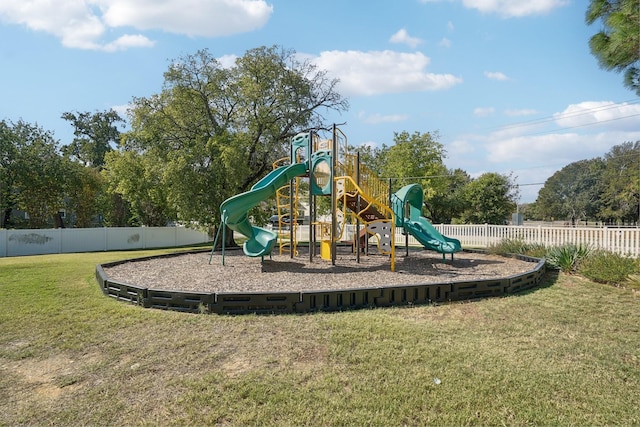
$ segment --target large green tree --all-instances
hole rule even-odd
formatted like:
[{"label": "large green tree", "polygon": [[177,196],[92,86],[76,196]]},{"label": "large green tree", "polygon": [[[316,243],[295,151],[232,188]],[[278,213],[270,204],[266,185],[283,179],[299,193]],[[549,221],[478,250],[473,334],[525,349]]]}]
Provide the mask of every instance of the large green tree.
[{"label": "large green tree", "polygon": [[640,211],[640,141],[636,141],[614,146],[604,157],[605,165],[602,175],[602,209],[600,217],[617,223],[621,222],[638,223]]},{"label": "large green tree", "polygon": [[569,221],[573,224],[580,220],[597,219],[599,215],[603,188],[602,176],[605,164],[601,157],[589,160],[583,160],[569,164],[549,177],[539,192],[535,205],[538,215],[547,220],[564,220]]},{"label": "large green tree", "polygon": [[586,13],[586,22],[591,25],[597,21],[602,22],[601,30],[590,39],[589,43],[592,53],[598,60],[601,67],[605,69],[623,73],[625,86],[635,91],[640,96],[640,2],[636,0],[592,0]]},{"label": "large green tree", "polygon": [[16,183],[17,181],[17,164],[19,152],[15,141],[16,137],[13,131],[13,125],[4,120],[0,121],[0,211],[1,215],[0,220],[0,228],[6,228],[11,225],[11,214],[17,203]]},{"label": "large green tree", "polygon": [[167,187],[162,181],[164,174],[164,165],[156,161],[150,156],[146,156],[134,151],[118,152],[114,151],[107,154],[106,158],[108,167],[101,172],[109,184],[109,193],[113,195],[125,195],[131,208],[131,217],[126,220],[130,225],[165,226],[169,222],[175,219],[175,213],[168,204]]},{"label": "large green tree", "polygon": [[392,178],[393,190],[397,190],[405,185],[418,182],[422,185],[426,201],[438,191],[436,186],[440,180],[436,180],[447,172],[443,162],[445,151],[443,145],[439,142],[437,132],[432,133],[428,132],[423,133],[417,132],[411,133],[404,131],[394,134],[394,144],[388,147],[384,144],[381,150],[382,172],[383,176]]},{"label": "large green tree", "polygon": [[424,203],[428,206],[433,206],[434,199],[447,190],[448,182],[442,178],[447,175],[447,170],[443,163],[445,152],[443,145],[438,141],[438,132],[411,133],[405,131],[394,134],[394,145],[388,147],[384,144],[379,154],[382,176],[391,178],[393,192],[405,185],[418,183],[422,186]]},{"label": "large green tree", "polygon": [[62,152],[71,159],[79,162],[86,166],[94,167],[99,169],[103,167],[105,155],[112,150],[118,145],[120,137],[120,132],[118,128],[118,123],[123,124],[124,120],[113,109],[108,111],[91,113],[89,112],[67,112],[63,113],[62,118],[70,122],[74,128],[74,139],[70,144],[62,147]]},{"label": "large green tree", "polygon": [[450,223],[452,219],[460,216],[464,207],[462,189],[470,180],[468,174],[460,169],[454,170],[448,170],[442,162],[446,155],[443,145],[438,140],[438,132],[414,133],[404,132],[394,133],[394,144],[390,146],[383,144],[381,148],[368,146],[350,147],[350,151],[360,151],[361,162],[381,177],[385,179],[390,179],[392,183],[392,191],[396,191],[404,185],[418,183],[423,187],[423,197],[425,208],[424,215],[434,222],[441,223]]},{"label": "large green tree", "polygon": [[66,209],[72,222],[73,226],[83,228],[90,227],[95,224],[100,214],[104,214],[105,206],[102,202],[104,198],[105,186],[104,178],[96,168],[84,166],[76,162],[68,162],[68,173],[65,183],[65,197],[64,201]]},{"label": "large green tree", "polygon": [[511,176],[495,173],[486,173],[473,180],[464,187],[465,210],[462,216],[462,220],[467,223],[486,224],[504,224],[505,222],[515,210],[518,196],[518,188]]},{"label": "large green tree", "polygon": [[65,184],[69,171],[69,164],[58,152],[58,143],[51,133],[38,126],[20,120],[15,123],[0,122],[0,204],[3,210],[3,226],[6,226],[12,210],[17,209],[27,212],[29,216],[29,225],[34,228],[45,227],[53,217],[56,226],[63,226],[58,211],[64,207]]},{"label": "large green tree", "polygon": [[446,224],[451,223],[462,216],[466,208],[465,193],[466,186],[471,182],[471,178],[467,172],[461,169],[448,170],[445,175],[438,179],[443,182],[443,186],[438,186],[439,191],[432,196],[429,200],[425,202],[429,218],[434,223],[441,223]]},{"label": "large green tree", "polygon": [[[290,137],[302,129],[327,125],[322,115],[325,110],[343,111],[349,105],[336,91],[337,80],[328,78],[325,72],[306,62],[298,60],[294,52],[273,46],[249,50],[230,67],[225,67],[205,49],[172,61],[165,75],[161,93],[145,98],[135,98],[130,112],[131,131],[124,135],[122,150],[135,154],[108,156],[107,169],[117,169],[117,162],[138,162],[139,171],[162,195],[163,200],[147,198],[146,203],[154,205],[182,221],[196,221],[202,225],[213,225],[219,222],[219,205],[226,198],[246,190],[272,168],[272,162],[287,153]],[[136,198],[144,196],[117,182],[120,178],[116,173],[109,173],[110,178],[125,198],[133,203]]]}]

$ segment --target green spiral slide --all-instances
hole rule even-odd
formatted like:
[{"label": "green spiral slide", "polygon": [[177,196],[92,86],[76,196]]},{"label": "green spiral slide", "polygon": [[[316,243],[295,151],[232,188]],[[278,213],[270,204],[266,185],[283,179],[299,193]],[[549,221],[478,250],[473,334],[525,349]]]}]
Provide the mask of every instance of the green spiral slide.
[{"label": "green spiral slide", "polygon": [[396,220],[396,226],[402,227],[420,243],[427,249],[433,250],[443,254],[452,254],[462,250],[461,244],[459,240],[442,235],[427,219],[421,216],[421,210],[423,202],[423,194],[422,187],[418,184],[411,184],[402,188],[392,196],[392,206]]},{"label": "green spiral slide", "polygon": [[249,210],[276,193],[277,189],[285,185],[293,178],[306,175],[308,171],[307,161],[280,167],[272,171],[258,182],[248,191],[234,196],[224,201],[221,205],[222,220],[229,228],[242,234],[248,238],[243,247],[244,253],[251,257],[259,257],[270,254],[278,235],[270,230],[251,225],[247,215]]}]

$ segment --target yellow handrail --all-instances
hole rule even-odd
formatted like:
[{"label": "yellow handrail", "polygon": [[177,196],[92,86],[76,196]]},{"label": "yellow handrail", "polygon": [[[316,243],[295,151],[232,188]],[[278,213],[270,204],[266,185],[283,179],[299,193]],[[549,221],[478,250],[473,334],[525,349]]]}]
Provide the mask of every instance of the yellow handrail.
[{"label": "yellow handrail", "polygon": [[[365,192],[363,188],[359,186],[351,176],[342,176],[334,178],[334,182],[337,188],[341,188],[341,191],[336,192],[337,201],[345,208],[345,215],[346,213],[347,199],[349,196],[356,197],[358,196],[365,201],[364,208],[361,206],[360,212],[352,212],[364,222],[365,226],[374,222],[379,221],[388,222],[392,236],[391,239],[390,250],[386,251],[380,246],[380,239],[378,239],[378,248],[381,253],[391,255],[391,270],[395,272],[395,243],[393,237],[393,228],[395,224],[395,218],[393,210],[389,207],[386,201],[382,202]],[[372,206],[384,217],[373,221],[369,221],[360,216]],[[334,241],[339,241],[342,237],[342,231],[338,236],[334,237]],[[360,238],[357,234],[356,238]]]},{"label": "yellow handrail", "polygon": [[[388,204],[389,192],[389,188],[387,183],[379,178],[376,173],[364,165],[360,164],[360,179],[359,185],[363,192],[382,204]],[[345,154],[345,164],[338,163],[337,175],[342,176],[348,176],[357,182],[357,155]]]}]

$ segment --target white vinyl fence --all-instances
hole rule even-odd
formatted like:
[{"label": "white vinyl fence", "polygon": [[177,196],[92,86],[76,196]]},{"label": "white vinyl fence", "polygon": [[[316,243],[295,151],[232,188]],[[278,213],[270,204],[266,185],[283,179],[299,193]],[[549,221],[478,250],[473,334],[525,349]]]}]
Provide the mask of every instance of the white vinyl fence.
[{"label": "white vinyl fence", "polygon": [[38,229],[22,230],[0,230],[0,257],[22,256],[27,255],[101,251],[143,249],[165,247],[171,247],[203,243],[210,241],[207,233],[192,229],[181,227],[125,227],[121,228]]},{"label": "white vinyl fence", "polygon": [[[204,243],[212,241],[205,232],[182,227],[127,227],[118,228],[0,230],[0,257],[45,254],[158,248]],[[507,239],[517,239],[529,243],[541,244],[547,246],[556,246],[571,243],[603,249],[624,255],[640,257],[640,228],[584,228],[528,226],[468,225],[441,225],[434,226],[443,235],[460,240],[464,248],[483,248]],[[297,241],[309,241],[309,226],[297,227]],[[396,245],[403,246],[406,238],[401,229],[396,227],[395,234]],[[348,226],[343,240],[352,240],[356,226]],[[409,245],[419,247],[419,243],[409,235]]]},{"label": "white vinyl fence", "polygon": [[[464,248],[485,248],[506,239],[520,240],[526,243],[539,244],[549,247],[572,243],[578,245],[604,249],[612,252],[636,257],[640,256],[640,228],[613,228],[609,227],[597,228],[588,228],[529,226],[473,225],[457,225],[442,224],[433,226],[445,236],[458,239]],[[298,241],[309,241],[309,226],[302,226],[297,228]],[[395,241],[397,246],[404,246],[406,237],[402,232],[402,228],[395,228]],[[348,241],[352,240],[355,232],[355,226],[348,225],[342,240]],[[419,242],[409,235],[409,246],[420,246]],[[316,240],[322,240],[318,236]]]},{"label": "white vinyl fence", "polygon": [[446,236],[459,239],[464,247],[487,247],[506,239],[517,240],[532,244],[540,244],[548,247],[569,244],[573,244],[602,249],[623,255],[628,255],[636,257],[640,256],[640,228],[618,228],[604,227],[600,228],[580,227],[513,226],[485,225],[435,225],[436,229]]}]

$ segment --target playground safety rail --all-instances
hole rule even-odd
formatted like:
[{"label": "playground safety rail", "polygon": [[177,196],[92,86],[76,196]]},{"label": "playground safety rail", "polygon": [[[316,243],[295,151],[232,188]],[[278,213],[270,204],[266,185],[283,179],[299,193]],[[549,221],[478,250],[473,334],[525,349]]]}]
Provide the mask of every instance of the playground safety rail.
[{"label": "playground safety rail", "polygon": [[[292,292],[249,292],[215,293],[161,290],[113,280],[105,273],[104,268],[128,262],[135,262],[155,257],[120,261],[96,266],[96,279],[103,293],[117,300],[144,307],[193,313],[224,314],[279,314],[302,313],[318,311],[339,311],[375,307],[401,306],[438,303],[509,295],[539,286],[545,270],[545,260],[518,255],[513,256],[520,260],[531,262],[531,269],[521,274],[493,279],[405,285],[385,285],[351,289]],[[172,257],[180,254],[161,255],[161,257]]]}]

